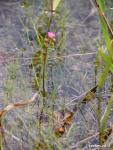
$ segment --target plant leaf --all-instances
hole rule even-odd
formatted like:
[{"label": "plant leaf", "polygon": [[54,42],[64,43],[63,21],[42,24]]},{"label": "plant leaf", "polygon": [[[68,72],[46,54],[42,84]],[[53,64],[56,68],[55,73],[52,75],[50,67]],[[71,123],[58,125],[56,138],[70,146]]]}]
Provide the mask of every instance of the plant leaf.
[{"label": "plant leaf", "polygon": [[112,93],[110,100],[109,98],[108,103],[104,114],[102,119],[101,120],[101,124],[100,133],[104,133],[103,132],[106,128],[108,119],[111,112],[111,110],[113,102],[113,95]]},{"label": "plant leaf", "polygon": [[61,1],[62,0],[53,0],[53,10],[57,10],[56,9]]},{"label": "plant leaf", "polygon": [[105,12],[105,0],[97,0],[97,1],[102,12]]},{"label": "plant leaf", "polygon": [[100,15],[100,19],[102,30],[106,44],[107,48],[109,52],[110,55],[111,53],[111,42],[110,37],[108,32],[108,28],[104,19],[103,16]]},{"label": "plant leaf", "polygon": [[105,62],[108,67],[109,69],[110,67],[110,70],[113,74],[113,64],[110,58],[110,56],[108,56],[108,55],[104,53],[102,49],[99,50],[101,56]]},{"label": "plant leaf", "polygon": [[109,73],[109,68],[110,67],[106,66],[101,74],[99,78],[98,84],[100,88],[102,88]]}]

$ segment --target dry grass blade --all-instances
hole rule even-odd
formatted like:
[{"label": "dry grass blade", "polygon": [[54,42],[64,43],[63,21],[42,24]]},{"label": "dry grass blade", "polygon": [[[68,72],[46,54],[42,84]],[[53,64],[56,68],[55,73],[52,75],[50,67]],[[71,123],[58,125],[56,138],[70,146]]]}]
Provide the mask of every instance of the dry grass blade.
[{"label": "dry grass blade", "polygon": [[0,120],[3,116],[4,115],[9,111],[13,109],[20,108],[25,106],[31,103],[35,100],[38,95],[36,92],[30,100],[18,103],[10,104],[4,108],[5,109],[0,110]]}]

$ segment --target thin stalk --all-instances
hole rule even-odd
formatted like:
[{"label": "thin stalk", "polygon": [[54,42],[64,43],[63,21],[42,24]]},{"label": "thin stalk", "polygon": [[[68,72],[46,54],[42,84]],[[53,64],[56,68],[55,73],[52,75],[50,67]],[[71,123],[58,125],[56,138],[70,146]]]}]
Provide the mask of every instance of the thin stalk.
[{"label": "thin stalk", "polygon": [[[41,123],[43,112],[45,105],[46,90],[45,89],[45,76],[46,66],[47,56],[48,42],[45,41],[45,48],[44,48],[42,53],[43,63],[42,79],[42,90],[43,102],[41,111],[39,121],[39,129],[41,127]],[[51,10],[50,22],[48,26],[48,32],[50,30],[52,22],[53,14],[53,10],[52,12],[53,6],[53,0],[51,0],[51,8],[50,12]]]}]

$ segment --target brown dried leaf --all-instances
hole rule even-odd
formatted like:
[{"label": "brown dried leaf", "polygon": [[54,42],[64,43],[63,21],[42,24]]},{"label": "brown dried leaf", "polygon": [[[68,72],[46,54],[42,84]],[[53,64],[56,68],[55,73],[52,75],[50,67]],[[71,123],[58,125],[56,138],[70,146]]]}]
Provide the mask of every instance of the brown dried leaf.
[{"label": "brown dried leaf", "polygon": [[65,131],[65,127],[63,126],[56,128],[54,130],[55,135],[58,136],[62,136],[63,135]]},{"label": "brown dried leaf", "polygon": [[55,111],[54,113],[55,121],[56,124],[55,125],[54,131],[55,135],[60,136],[62,136],[65,132],[65,128],[69,127],[67,126],[70,125],[73,118],[74,113],[70,111],[66,110],[66,112],[65,112],[62,110],[58,111],[59,112]]},{"label": "brown dried leaf", "polygon": [[68,125],[69,123],[70,125],[73,118],[74,114],[75,113],[68,111],[70,112],[66,112],[64,119],[66,124]]}]

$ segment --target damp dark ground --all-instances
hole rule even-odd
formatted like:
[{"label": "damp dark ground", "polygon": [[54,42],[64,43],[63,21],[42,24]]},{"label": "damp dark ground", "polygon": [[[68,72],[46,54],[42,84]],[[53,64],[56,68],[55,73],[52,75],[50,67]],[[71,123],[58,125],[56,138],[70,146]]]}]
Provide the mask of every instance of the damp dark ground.
[{"label": "damp dark ground", "polygon": [[[95,85],[95,67],[94,63],[97,50],[97,43],[100,38],[101,30],[99,24],[98,15],[94,6],[91,0],[69,0],[67,10],[68,8],[69,14],[68,19],[66,25],[66,32],[67,38],[65,43],[66,51],[66,56],[63,60],[63,66],[53,69],[53,73],[55,85],[57,90],[61,87],[65,97],[66,101],[66,106],[70,108],[74,105],[76,97],[81,95]],[[40,7],[40,1],[36,1],[35,9],[31,7],[30,9],[25,10],[21,5],[20,0],[14,1],[10,1],[0,0],[0,108],[3,108],[12,102],[16,102],[20,100],[26,100],[32,97],[33,93],[35,92],[32,88],[32,76],[34,75],[29,68],[31,61],[32,56],[35,50],[27,43],[27,37],[25,33],[25,29],[22,24],[22,19],[30,27],[28,19],[31,14],[34,20],[39,15]],[[28,120],[32,121],[35,116],[30,111],[31,108],[28,105],[27,110],[21,109],[8,113],[7,117],[5,117],[4,121],[6,124],[6,129],[17,137],[21,138],[24,142],[23,149],[32,150],[33,146],[27,138],[30,136],[35,139],[36,135],[35,128],[28,128]],[[80,113],[74,118],[75,122],[75,129],[72,134],[68,142],[71,146],[66,149],[76,149],[76,143],[81,140],[98,131],[96,123],[97,123],[94,113],[89,104],[83,110],[83,112],[88,119],[86,124],[83,117]],[[16,141],[15,139],[11,139],[10,134],[6,135],[7,143],[6,149],[20,150],[20,142]],[[89,143],[85,145],[80,149],[91,149],[88,146],[92,141],[89,141]],[[23,126],[17,124],[21,124],[21,120],[25,120]],[[32,107],[35,111],[34,103]],[[16,133],[17,126],[19,128]],[[93,141],[95,143],[97,141]],[[58,99],[61,100],[61,98]],[[65,140],[65,138],[62,139]]]}]

